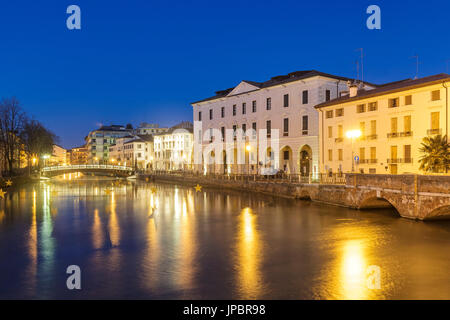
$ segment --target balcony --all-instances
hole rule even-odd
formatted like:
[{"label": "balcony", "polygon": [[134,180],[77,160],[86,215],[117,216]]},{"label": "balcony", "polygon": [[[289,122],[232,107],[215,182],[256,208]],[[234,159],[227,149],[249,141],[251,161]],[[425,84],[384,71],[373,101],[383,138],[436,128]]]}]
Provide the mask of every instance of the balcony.
[{"label": "balcony", "polygon": [[360,159],[359,163],[362,164],[374,164],[378,163],[378,160],[376,159]]},{"label": "balcony", "polygon": [[387,163],[392,164],[396,164],[400,163],[409,164],[413,163],[413,159],[411,158],[396,158],[392,159],[387,159]]},{"label": "balcony", "polygon": [[413,133],[412,131],[406,131],[404,132],[395,132],[389,133],[387,134],[387,138],[391,138],[406,137],[410,137],[414,134]]},{"label": "balcony", "polygon": [[378,136],[376,135],[378,134],[374,134],[366,136],[366,140],[376,140]]},{"label": "balcony", "polygon": [[442,133],[442,129],[438,128],[440,129],[431,129],[427,130],[427,134],[430,135],[441,135]]},{"label": "balcony", "polygon": [[337,138],[335,138],[335,143],[339,143],[343,142],[343,138],[341,137]]},{"label": "balcony", "polygon": [[302,130],[302,135],[308,135],[308,130]]}]

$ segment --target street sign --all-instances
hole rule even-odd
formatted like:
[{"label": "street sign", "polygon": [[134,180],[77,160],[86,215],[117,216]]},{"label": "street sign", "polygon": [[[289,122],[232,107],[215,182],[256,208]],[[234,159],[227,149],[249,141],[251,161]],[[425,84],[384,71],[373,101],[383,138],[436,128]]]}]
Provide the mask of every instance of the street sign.
[{"label": "street sign", "polygon": [[354,158],[355,162],[359,162],[359,156],[355,156]]}]

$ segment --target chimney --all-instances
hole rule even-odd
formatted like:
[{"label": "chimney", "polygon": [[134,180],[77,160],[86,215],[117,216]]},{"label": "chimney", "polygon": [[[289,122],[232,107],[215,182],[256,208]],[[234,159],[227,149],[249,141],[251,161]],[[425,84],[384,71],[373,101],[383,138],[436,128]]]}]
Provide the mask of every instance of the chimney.
[{"label": "chimney", "polygon": [[356,83],[348,81],[347,84],[349,91],[349,97],[355,97],[358,93],[359,86]]}]

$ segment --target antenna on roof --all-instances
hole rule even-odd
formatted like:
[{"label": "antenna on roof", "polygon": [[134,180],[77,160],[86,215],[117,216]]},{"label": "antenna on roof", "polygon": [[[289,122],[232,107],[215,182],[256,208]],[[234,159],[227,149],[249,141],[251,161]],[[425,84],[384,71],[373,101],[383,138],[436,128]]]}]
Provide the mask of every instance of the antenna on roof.
[{"label": "antenna on roof", "polygon": [[356,67],[356,77],[355,81],[356,83],[359,79],[359,61],[357,60],[355,61]]},{"label": "antenna on roof", "polygon": [[411,58],[415,58],[416,60],[416,74],[414,78],[414,79],[418,79],[419,69],[419,56],[417,55],[416,55]]},{"label": "antenna on roof", "polygon": [[361,81],[363,84],[364,80],[364,70],[363,59],[364,55],[363,52],[363,48],[359,48],[358,50],[357,48],[357,51],[361,51],[361,58],[360,56],[361,64]]}]

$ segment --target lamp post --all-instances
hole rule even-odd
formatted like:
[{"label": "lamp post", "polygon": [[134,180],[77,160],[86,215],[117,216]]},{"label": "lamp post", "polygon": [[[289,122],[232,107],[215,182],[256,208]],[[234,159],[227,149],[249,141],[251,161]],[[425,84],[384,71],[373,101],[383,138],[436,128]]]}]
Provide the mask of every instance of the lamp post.
[{"label": "lamp post", "polygon": [[248,174],[250,174],[250,155],[251,147],[248,143],[246,146],[246,150],[248,154],[248,164],[247,162],[248,170]]},{"label": "lamp post", "polygon": [[47,154],[43,155],[42,157],[44,160],[44,168],[46,165],[46,160],[51,157]]},{"label": "lamp post", "polygon": [[354,171],[355,163],[354,156],[353,145],[354,139],[356,139],[360,137],[361,135],[361,131],[359,130],[349,130],[351,131],[347,131],[346,134],[347,138],[351,139],[351,143],[352,159],[352,174]]}]

